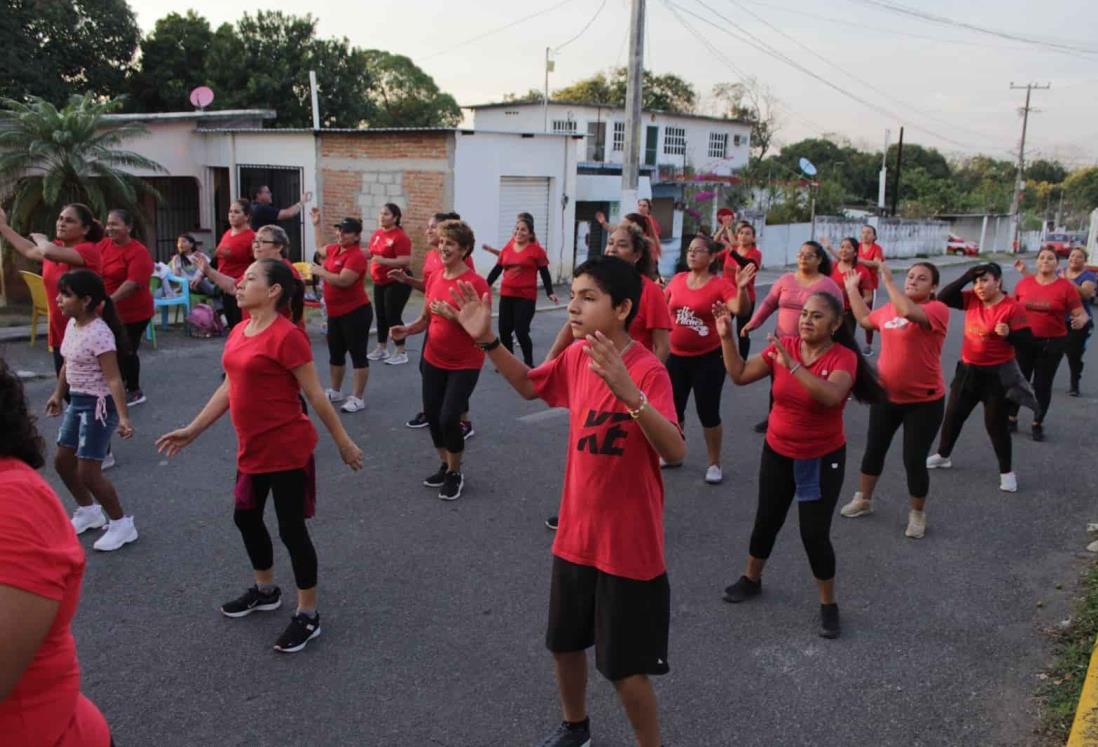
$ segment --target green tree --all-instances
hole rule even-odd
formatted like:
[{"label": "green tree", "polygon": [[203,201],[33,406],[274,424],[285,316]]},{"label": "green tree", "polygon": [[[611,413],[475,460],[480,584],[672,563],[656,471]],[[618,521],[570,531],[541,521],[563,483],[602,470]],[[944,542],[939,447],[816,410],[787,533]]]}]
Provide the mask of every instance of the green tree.
[{"label": "green tree", "polygon": [[375,109],[370,121],[372,127],[404,127],[455,126],[461,122],[461,110],[452,96],[441,92],[432,78],[418,67],[407,57],[376,50],[367,50],[365,54],[366,69],[370,70],[375,79],[371,92]]},{"label": "green tree", "polygon": [[1029,164],[1025,170],[1025,177],[1027,181],[1040,182],[1047,182],[1053,184],[1057,184],[1064,181],[1068,174],[1067,169],[1059,162],[1042,159],[1038,159]]},{"label": "green tree", "polygon": [[0,26],[0,96],[12,98],[39,96],[57,105],[62,105],[73,92],[88,92],[101,96],[116,96],[126,92],[125,79],[133,60],[140,34],[133,12],[125,0],[4,0],[3,22]]},{"label": "green tree", "polygon": [[105,215],[109,208],[121,207],[141,216],[140,197],[157,194],[146,182],[128,172],[135,170],[165,171],[159,164],[138,154],[118,147],[122,141],[144,134],[144,127],[136,123],[111,124],[104,121],[104,116],[120,107],[119,100],[105,100],[86,94],[73,97],[67,105],[59,109],[49,102],[36,97],[25,103],[11,99],[0,99],[0,199],[9,206],[11,226],[24,233],[36,230],[48,231],[61,206],[71,202],[84,202],[98,215]]},{"label": "green tree", "polygon": [[508,93],[503,96],[503,102],[524,103],[532,103],[541,102],[544,97],[543,91],[531,88],[525,94],[515,93]]},{"label": "green tree", "polygon": [[1098,206],[1098,167],[1088,167],[1073,172],[1064,180],[1063,185],[1066,200],[1070,201],[1072,209],[1080,216],[1087,214]]},{"label": "green tree", "polygon": [[735,83],[718,83],[713,88],[712,94],[721,109],[721,117],[749,121],[752,127],[750,139],[752,157],[757,160],[764,158],[769,152],[773,139],[780,127],[777,100],[770,89],[752,77]]},{"label": "green tree", "polygon": [[189,107],[188,95],[194,87],[208,84],[206,59],[214,38],[214,33],[206,19],[189,10],[185,15],[173,13],[157,21],[152,31],[141,41],[140,68],[132,74],[129,83],[130,97],[128,103],[134,110],[149,112],[178,111]]},{"label": "green tree", "polygon": [[[695,112],[698,95],[692,85],[685,80],[671,73],[657,75],[645,69],[642,80],[642,107],[647,110],[687,113]],[[558,100],[586,104],[621,107],[625,105],[627,85],[627,68],[621,67],[611,71],[609,75],[601,72],[553,92],[552,97]]]},{"label": "green tree", "polygon": [[576,82],[570,85],[552,92],[552,98],[556,100],[593,105],[612,106],[622,107],[625,103],[625,92],[618,93],[612,86],[606,74],[600,72],[593,76]]}]

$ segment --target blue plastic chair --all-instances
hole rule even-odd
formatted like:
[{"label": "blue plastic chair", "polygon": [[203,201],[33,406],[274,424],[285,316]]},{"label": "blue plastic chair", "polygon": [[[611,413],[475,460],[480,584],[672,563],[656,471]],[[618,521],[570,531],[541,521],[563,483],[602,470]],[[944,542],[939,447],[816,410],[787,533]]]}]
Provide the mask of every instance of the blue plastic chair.
[{"label": "blue plastic chair", "polygon": [[180,286],[177,294],[172,298],[157,297],[155,291],[161,284],[160,277],[155,276],[150,279],[150,287],[154,292],[154,316],[146,330],[147,339],[151,340],[155,349],[157,345],[155,327],[155,314],[159,309],[161,326],[167,328],[169,323],[168,318],[170,307],[182,308],[185,314],[189,314],[191,301],[189,281],[185,278],[169,274],[165,277],[170,284]]}]

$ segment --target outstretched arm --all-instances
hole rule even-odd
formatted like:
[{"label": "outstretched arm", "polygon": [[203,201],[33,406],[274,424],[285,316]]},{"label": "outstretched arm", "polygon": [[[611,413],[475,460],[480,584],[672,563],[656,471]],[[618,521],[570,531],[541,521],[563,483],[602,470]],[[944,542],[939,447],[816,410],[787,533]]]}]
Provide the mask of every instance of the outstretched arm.
[{"label": "outstretched arm", "polygon": [[220,418],[229,408],[229,380],[227,375],[221,384],[201,411],[188,426],[168,433],[157,439],[156,443],[157,451],[164,454],[169,458],[175,455],[192,442],[204,431]]},{"label": "outstretched arm", "polygon": [[938,300],[953,308],[963,310],[963,297],[962,292],[965,286],[972,282],[975,277],[975,268],[970,268],[956,280],[944,287],[938,294]]},{"label": "outstretched arm", "polygon": [[324,392],[317,374],[314,363],[311,361],[292,370],[305,397],[313,407],[317,415],[336,443],[343,462],[356,471],[363,467],[363,453],[349,436],[343,426],[341,421]]}]

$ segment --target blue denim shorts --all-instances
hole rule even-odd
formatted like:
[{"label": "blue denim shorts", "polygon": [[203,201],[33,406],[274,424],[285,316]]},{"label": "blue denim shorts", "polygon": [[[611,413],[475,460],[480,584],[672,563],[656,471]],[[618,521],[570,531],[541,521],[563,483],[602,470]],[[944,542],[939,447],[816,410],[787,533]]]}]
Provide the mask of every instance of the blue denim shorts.
[{"label": "blue denim shorts", "polygon": [[108,453],[111,437],[119,425],[119,418],[112,396],[105,397],[106,411],[101,419],[96,417],[98,396],[71,392],[71,401],[66,407],[56,441],[58,446],[74,449],[78,458],[99,461],[103,461]]}]

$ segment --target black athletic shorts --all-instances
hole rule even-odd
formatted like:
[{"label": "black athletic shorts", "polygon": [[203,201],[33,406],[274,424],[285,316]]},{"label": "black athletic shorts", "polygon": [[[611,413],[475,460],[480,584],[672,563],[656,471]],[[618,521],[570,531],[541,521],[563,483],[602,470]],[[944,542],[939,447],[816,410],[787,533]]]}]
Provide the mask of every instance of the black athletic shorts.
[{"label": "black athletic shorts", "polygon": [[596,649],[596,667],[608,680],[615,681],[634,675],[661,675],[669,672],[668,653],[670,594],[667,573],[649,581],[639,581],[605,573],[593,567],[575,564],[554,556],[552,573],[546,645],[553,654],[582,651],[594,645]]}]

